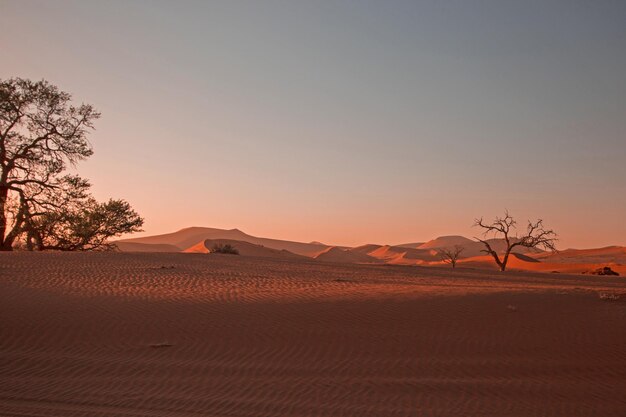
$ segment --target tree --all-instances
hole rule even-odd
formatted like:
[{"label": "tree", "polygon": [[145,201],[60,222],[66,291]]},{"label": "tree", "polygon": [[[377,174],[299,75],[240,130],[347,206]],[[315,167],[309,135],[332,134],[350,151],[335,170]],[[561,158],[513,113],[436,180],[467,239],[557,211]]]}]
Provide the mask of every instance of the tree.
[{"label": "tree", "polygon": [[124,233],[138,231],[143,221],[123,200],[114,200],[101,204],[89,196],[89,182],[79,177],[63,175],[68,165],[72,165],[92,155],[93,151],[87,139],[87,135],[100,115],[91,105],[83,104],[76,106],[71,103],[71,96],[43,80],[36,82],[19,78],[0,80],[0,250],[10,251],[18,240],[22,239],[30,249],[44,249],[48,248],[74,250],[102,249],[108,247],[104,239]]},{"label": "tree", "polygon": [[460,245],[455,245],[452,247],[442,248],[437,251],[440,258],[443,262],[451,264],[452,268],[455,268],[457,262],[465,248]]},{"label": "tree", "polygon": [[112,199],[105,203],[99,203],[94,199],[88,196],[80,205],[74,204],[71,208],[60,211],[47,212],[34,219],[30,232],[27,236],[27,246],[34,246],[40,250],[82,251],[97,250],[110,250],[115,248],[114,244],[109,241],[110,238],[125,233],[141,231],[143,220],[125,201]]},{"label": "tree", "polygon": [[485,223],[482,218],[476,219],[474,225],[484,229],[483,237],[491,233],[496,237],[501,236],[504,240],[506,247],[502,259],[486,239],[474,238],[485,245],[484,252],[492,256],[499,267],[501,271],[505,271],[511,251],[517,246],[535,249],[542,248],[545,250],[556,251],[557,234],[552,230],[545,228],[541,219],[534,222],[528,221],[527,229],[525,234],[521,236],[513,235],[517,223],[506,210],[503,218],[498,217],[491,223]]},{"label": "tree", "polygon": [[[23,225],[27,187],[34,186],[51,190],[59,187],[58,177],[65,169],[68,163],[73,164],[90,156],[93,152],[86,138],[87,132],[93,128],[93,122],[101,116],[92,106],[83,104],[77,107],[70,104],[71,96],[45,81],[34,82],[19,78],[14,78],[4,81],[0,79],[0,250],[10,250]],[[10,192],[16,193],[20,207],[14,218],[11,230],[7,230],[7,203],[10,197]]]},{"label": "tree", "polygon": [[[19,228],[14,226],[11,233],[21,236],[28,250],[43,250],[45,246],[42,237],[48,234],[44,227],[50,221],[44,221],[44,217],[49,219],[56,217],[63,213],[68,214],[85,204],[90,196],[88,192],[91,186],[88,181],[77,176],[66,175],[55,180],[55,187],[46,187],[35,183],[27,185],[20,190],[17,215],[13,215],[14,220],[13,224],[22,224]],[[8,213],[15,213],[15,208],[12,212],[9,208]]]}]

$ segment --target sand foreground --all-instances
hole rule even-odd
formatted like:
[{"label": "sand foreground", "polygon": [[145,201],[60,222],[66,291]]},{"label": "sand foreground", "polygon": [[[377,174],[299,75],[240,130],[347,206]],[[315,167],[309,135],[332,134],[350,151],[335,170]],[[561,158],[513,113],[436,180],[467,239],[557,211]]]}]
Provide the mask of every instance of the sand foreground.
[{"label": "sand foreground", "polygon": [[[508,273],[463,269],[328,264],[314,261],[257,259],[228,255],[137,253],[0,253],[0,416],[254,416],[569,416],[626,416],[626,278],[534,273]],[[624,294],[620,300],[601,300],[598,294]]]}]

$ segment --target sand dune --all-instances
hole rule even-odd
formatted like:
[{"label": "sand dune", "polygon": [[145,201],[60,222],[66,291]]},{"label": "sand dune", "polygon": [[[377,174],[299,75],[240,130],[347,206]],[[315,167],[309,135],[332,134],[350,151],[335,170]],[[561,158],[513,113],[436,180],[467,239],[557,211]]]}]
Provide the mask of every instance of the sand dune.
[{"label": "sand dune", "polygon": [[[226,239],[206,239],[184,250],[185,253],[201,253],[208,254],[215,245],[231,245],[239,252],[239,256],[247,256],[284,259],[307,259],[306,257],[292,253],[288,251],[269,248],[263,246],[241,241]],[[217,254],[215,255],[219,256],[222,254]]]},{"label": "sand dune", "polygon": [[507,416],[620,417],[626,414],[626,301],[602,301],[597,293],[626,294],[626,282],[623,278],[524,273],[495,273],[463,269],[337,264],[198,254],[103,253],[0,253],[0,416],[178,417],[221,416],[329,416]]},{"label": "sand dune", "polygon": [[402,265],[419,265],[439,260],[435,250],[425,250],[415,249],[404,246],[399,246],[381,245],[369,244],[350,249],[350,251],[365,254],[378,260],[389,264]]},{"label": "sand dune", "polygon": [[415,249],[387,245],[379,248],[370,253],[370,256],[383,260],[390,264],[417,265],[438,260],[438,258],[435,251]]},{"label": "sand dune", "polygon": [[425,242],[416,242],[412,243],[406,243],[394,245],[394,246],[410,248],[415,249],[419,248],[422,244],[423,246]]},{"label": "sand dune", "polygon": [[306,243],[287,241],[275,239],[261,238],[249,235],[237,229],[226,230],[213,228],[199,227],[189,227],[173,233],[153,236],[121,240],[117,242],[128,243],[159,244],[172,245],[182,250],[190,247],[205,239],[226,239],[249,242],[257,245],[261,245],[269,248],[288,251],[297,254],[312,257],[328,246],[316,243]]},{"label": "sand dune", "polygon": [[[512,254],[506,267],[511,270],[542,272],[555,272],[573,274],[582,274],[603,267],[608,266],[622,276],[626,276],[626,265],[617,263],[605,262],[601,263],[587,262],[552,262],[549,257],[541,259],[535,259],[523,254]],[[459,260],[459,265],[476,268],[487,269],[498,269],[491,256],[484,255]]]},{"label": "sand dune", "polygon": [[[317,257],[331,248],[336,248],[316,241],[306,243],[256,237],[235,229],[228,230],[200,227],[190,227],[169,234],[122,240],[116,242],[121,251],[160,252],[175,252],[182,251],[207,239],[223,239],[241,241],[279,250],[286,250],[293,253],[313,258]],[[424,243],[410,243],[392,246],[388,245],[368,244],[352,248],[336,247],[340,249],[367,255],[390,264],[422,264],[426,263],[437,264],[439,260],[436,253],[437,249],[459,245],[464,247],[462,258],[481,257],[485,255],[483,244],[462,236],[442,236]],[[568,249],[555,254],[517,246],[514,252],[550,263],[613,264],[626,264],[626,247],[611,246],[604,248],[579,250]],[[323,256],[328,259],[335,257],[342,262],[349,262],[349,254],[334,249]],[[492,248],[501,253],[506,249],[503,239],[487,239]],[[360,256],[351,256],[359,264],[368,259]],[[469,262],[480,263],[479,258]]]},{"label": "sand dune", "polygon": [[[485,247],[483,243],[460,236],[443,236],[425,243],[417,248],[420,249],[436,249],[458,245],[463,247],[462,257],[471,257],[484,255],[483,251]],[[504,240],[495,238],[486,240],[495,251],[500,253],[506,251],[506,244]],[[535,254],[543,251],[521,247],[517,247],[516,250],[519,253],[526,254],[530,253]]]},{"label": "sand dune", "polygon": [[574,249],[569,249],[557,252],[558,253],[545,253],[536,255],[537,258],[551,262],[560,263],[617,263],[626,264],[626,247],[615,246],[603,247],[605,248],[587,249],[580,250]]},{"label": "sand dune", "polygon": [[319,261],[330,262],[364,264],[381,263],[378,259],[372,257],[364,253],[359,252],[336,247],[330,247],[317,254],[314,258]]},{"label": "sand dune", "polygon": [[435,249],[445,247],[452,247],[455,245],[460,245],[465,247],[469,247],[477,243],[475,241],[462,236],[442,236],[424,243],[417,248],[422,249]]},{"label": "sand dune", "polygon": [[154,244],[144,243],[130,242],[118,241],[114,243],[120,251],[127,252],[178,252],[182,250],[178,247],[173,245],[167,244],[160,244],[156,243]]},{"label": "sand dune", "polygon": [[384,245],[372,244],[368,244],[360,246],[352,248],[351,247],[351,251],[361,253],[368,254],[382,247]]},{"label": "sand dune", "polygon": [[[465,248],[461,256],[463,265],[474,268],[498,269],[492,259],[483,252],[483,244],[461,236],[443,236],[421,244],[416,243],[392,246],[388,245],[368,244],[352,248],[328,246],[318,242],[305,243],[253,237],[237,229],[228,230],[195,227],[181,230],[170,234],[123,240],[117,243],[122,251],[158,252],[175,252],[182,251],[196,245],[201,245],[188,251],[204,251],[201,242],[207,240],[229,240],[249,243],[278,251],[282,250],[323,261],[339,263],[383,263],[393,265],[421,265],[444,266],[437,254],[437,249],[459,245]],[[569,249],[555,253],[539,251],[522,247],[515,247],[518,257],[513,256],[508,267],[519,270],[570,273],[581,273],[602,267],[608,266],[622,275],[626,274],[626,247],[611,246],[604,248],[577,250]],[[506,247],[502,239],[488,239],[492,248],[502,253]],[[250,256],[276,256],[276,252],[266,251],[264,253]]]}]

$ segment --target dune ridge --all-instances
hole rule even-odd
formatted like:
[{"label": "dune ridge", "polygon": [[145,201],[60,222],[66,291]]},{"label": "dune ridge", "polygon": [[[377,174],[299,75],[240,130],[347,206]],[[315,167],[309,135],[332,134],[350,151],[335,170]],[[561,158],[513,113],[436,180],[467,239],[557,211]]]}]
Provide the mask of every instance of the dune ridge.
[{"label": "dune ridge", "polygon": [[[203,252],[202,244],[206,239],[242,242],[275,250],[286,251],[320,261],[339,263],[366,263],[397,265],[447,266],[438,255],[438,249],[460,245],[464,247],[461,257],[461,263],[468,267],[491,269],[497,268],[492,259],[483,252],[484,247],[482,243],[460,236],[442,236],[424,243],[411,243],[399,245],[389,245],[369,244],[351,248],[327,245],[316,241],[305,243],[255,237],[247,234],[238,229],[227,230],[201,227],[191,227],[168,234],[116,241],[120,250],[132,252]],[[581,273],[601,267],[608,266],[622,275],[626,274],[626,247],[610,246],[605,248],[585,249],[569,249],[554,253],[517,246],[512,253],[510,267],[519,270],[546,272]],[[487,239],[491,246],[500,253],[504,252],[505,246],[503,239]],[[269,250],[263,255],[256,256],[273,256]]]},{"label": "dune ridge", "polygon": [[334,246],[326,249],[315,255],[313,259],[320,261],[331,262],[365,264],[380,263],[379,260],[365,253],[341,248]]}]

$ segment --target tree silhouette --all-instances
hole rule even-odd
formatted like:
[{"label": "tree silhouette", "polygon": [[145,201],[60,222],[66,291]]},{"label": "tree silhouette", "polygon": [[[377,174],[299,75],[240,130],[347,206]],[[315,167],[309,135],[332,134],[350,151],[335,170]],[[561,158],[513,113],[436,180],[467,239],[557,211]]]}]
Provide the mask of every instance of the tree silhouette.
[{"label": "tree silhouette", "polygon": [[437,252],[441,260],[445,263],[451,264],[452,268],[455,268],[457,262],[465,248],[461,245],[455,245],[452,247],[440,248]]},{"label": "tree silhouette", "polygon": [[545,228],[541,219],[534,222],[528,221],[527,229],[525,234],[521,236],[514,234],[516,227],[516,222],[512,216],[506,210],[504,218],[498,217],[491,223],[485,223],[482,218],[476,219],[474,225],[484,229],[483,237],[491,233],[496,237],[500,236],[505,241],[506,249],[501,259],[498,253],[497,253],[486,239],[474,238],[485,245],[484,252],[492,256],[499,267],[501,271],[505,271],[511,251],[517,246],[531,248],[542,248],[546,250],[556,251],[557,234],[552,230]]},{"label": "tree silhouette", "polygon": [[[78,229],[66,223],[71,219],[78,221],[72,206],[81,203],[84,216],[94,220],[98,213],[106,212],[107,222],[100,222],[100,232],[94,234],[81,245],[81,250],[88,248],[104,248],[101,244],[94,244],[101,236],[116,231],[115,235],[139,230],[142,221],[129,206],[124,211],[119,204],[97,206],[88,193],[89,183],[80,177],[64,175],[66,168],[92,155],[92,148],[86,137],[100,115],[91,105],[83,104],[76,106],[71,103],[71,96],[44,80],[36,82],[19,78],[12,78],[7,80],[0,80],[0,250],[10,251],[20,237],[24,239],[28,248],[47,248],[42,236],[49,233],[41,227],[51,224],[51,218],[58,225],[65,223],[64,237],[77,243],[71,234],[78,233]],[[55,228],[55,235],[60,238],[60,228]],[[67,247],[80,249],[73,244]],[[128,226],[120,229],[120,223]],[[126,203],[115,199],[119,203]]]}]

